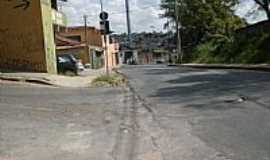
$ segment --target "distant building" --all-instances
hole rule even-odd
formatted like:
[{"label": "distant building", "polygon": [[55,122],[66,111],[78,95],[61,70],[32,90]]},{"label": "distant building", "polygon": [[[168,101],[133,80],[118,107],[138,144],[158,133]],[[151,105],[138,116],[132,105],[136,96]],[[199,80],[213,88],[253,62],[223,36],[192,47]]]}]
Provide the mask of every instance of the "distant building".
[{"label": "distant building", "polygon": [[[124,54],[123,62],[127,64],[127,59],[129,59],[129,54],[131,50],[136,52],[132,53],[134,59],[136,59],[136,63],[141,64],[147,64],[154,63],[158,60],[168,61],[169,54],[173,54],[173,49],[175,46],[174,42],[171,41],[172,37],[173,36],[167,33],[161,33],[157,32],[149,33],[141,32],[143,33],[133,33],[132,36],[132,41],[131,48],[133,49],[127,49],[127,34],[115,35],[114,36],[120,43],[121,53],[126,53],[128,54]],[[160,51],[164,51],[161,54]]]},{"label": "distant building", "polygon": [[[94,27],[90,27],[79,26],[75,27],[62,27],[58,30],[57,35],[59,36],[58,40],[57,49],[57,54],[70,53],[74,54],[74,56],[82,60],[83,64],[85,65],[89,65],[94,69],[105,67],[106,63],[105,54],[105,43],[103,35],[102,35],[100,30],[99,30]],[[119,44],[112,38],[108,36],[107,37],[107,44],[108,58],[108,62],[109,68],[112,68],[118,65],[118,61]],[[63,39],[64,38],[69,39],[71,43],[68,43],[68,40],[66,40],[66,44],[64,43],[61,44],[60,37]]]},{"label": "distant building", "polygon": [[59,26],[65,26],[67,21],[65,15],[57,10],[57,0],[27,0],[23,1],[5,0],[0,0],[0,5],[0,69],[17,70],[40,72],[57,73],[55,51],[56,53],[54,35],[55,29]]}]

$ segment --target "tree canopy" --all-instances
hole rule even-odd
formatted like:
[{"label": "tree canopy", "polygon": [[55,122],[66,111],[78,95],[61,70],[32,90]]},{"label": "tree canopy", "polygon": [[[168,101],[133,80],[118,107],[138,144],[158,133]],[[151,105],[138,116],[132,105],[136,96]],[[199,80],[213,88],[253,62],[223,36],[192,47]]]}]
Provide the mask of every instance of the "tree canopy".
[{"label": "tree canopy", "polygon": [[175,5],[178,4],[178,11],[179,19],[181,27],[181,31],[183,32],[183,37],[184,41],[189,41],[186,43],[191,43],[198,44],[203,41],[218,35],[229,35],[234,30],[245,25],[244,20],[240,18],[234,14],[234,7],[239,3],[238,0],[161,0],[161,8],[165,11],[162,17],[168,18],[169,22],[165,25],[168,25],[174,26],[176,22]]}]

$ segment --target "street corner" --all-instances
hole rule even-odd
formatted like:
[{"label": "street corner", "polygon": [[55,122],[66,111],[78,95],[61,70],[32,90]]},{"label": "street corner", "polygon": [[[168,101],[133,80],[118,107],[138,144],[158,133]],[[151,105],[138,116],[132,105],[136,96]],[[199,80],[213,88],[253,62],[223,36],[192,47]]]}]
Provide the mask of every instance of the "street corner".
[{"label": "street corner", "polygon": [[15,86],[16,84],[16,86],[31,87],[40,87],[45,88],[43,87],[48,88],[54,88],[57,86],[50,85],[46,85],[39,83],[27,82],[23,81],[11,80],[6,80],[0,79],[0,85],[4,86],[6,85],[11,86]]}]

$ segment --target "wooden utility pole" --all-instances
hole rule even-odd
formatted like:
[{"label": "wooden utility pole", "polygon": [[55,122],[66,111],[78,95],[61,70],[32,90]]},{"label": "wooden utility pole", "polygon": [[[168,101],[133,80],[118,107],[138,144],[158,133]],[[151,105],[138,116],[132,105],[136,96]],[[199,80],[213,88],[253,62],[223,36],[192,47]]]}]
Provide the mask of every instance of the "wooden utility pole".
[{"label": "wooden utility pole", "polygon": [[85,15],[83,16],[84,20],[84,31],[85,41],[86,45],[88,45],[87,34],[87,17],[88,19],[87,15]]},{"label": "wooden utility pole", "polygon": [[126,14],[127,25],[128,37],[128,42],[130,46],[131,40],[131,27],[130,16],[129,1],[130,0],[125,0]]},{"label": "wooden utility pole", "polygon": [[180,12],[179,7],[180,4],[181,6],[181,2],[177,2],[180,0],[175,0],[175,12],[176,24],[177,40],[177,50],[178,60],[180,60],[181,65],[183,61],[183,58],[182,43],[181,32],[181,16],[179,12]]}]

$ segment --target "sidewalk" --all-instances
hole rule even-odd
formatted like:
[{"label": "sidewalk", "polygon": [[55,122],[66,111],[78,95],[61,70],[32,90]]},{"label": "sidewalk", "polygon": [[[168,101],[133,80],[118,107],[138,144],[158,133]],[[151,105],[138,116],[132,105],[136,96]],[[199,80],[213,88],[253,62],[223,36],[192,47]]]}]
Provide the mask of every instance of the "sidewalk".
[{"label": "sidewalk", "polygon": [[266,64],[251,65],[243,64],[178,64],[174,65],[171,66],[175,66],[184,67],[199,68],[214,69],[238,69],[249,70],[266,71],[270,71],[270,65]]},{"label": "sidewalk", "polygon": [[69,77],[71,76],[58,75],[54,75],[46,73],[40,73],[20,72],[0,73],[0,80],[17,81],[24,82],[35,83],[60,87],[89,87],[93,79],[105,73],[105,69],[94,70],[88,69],[78,74],[80,75],[79,76]]}]

